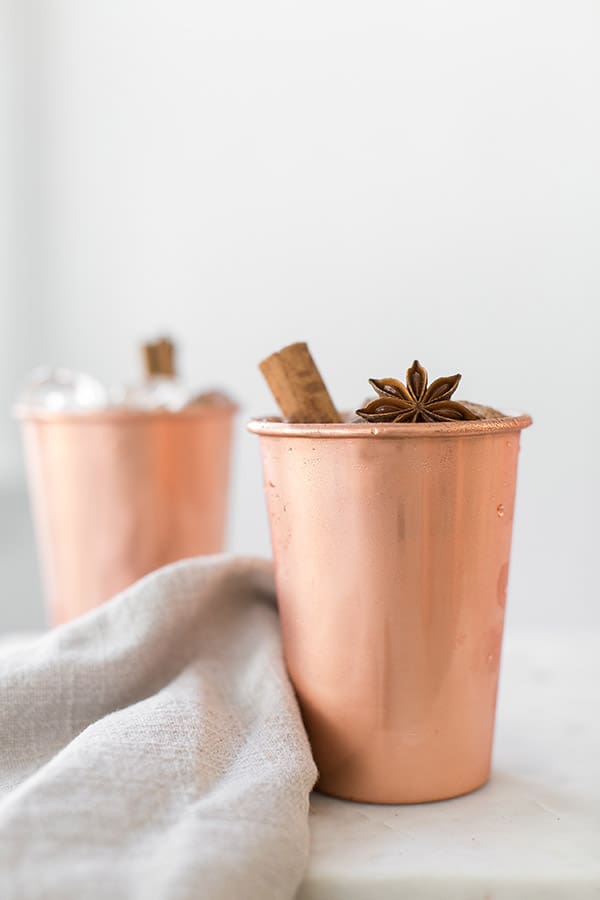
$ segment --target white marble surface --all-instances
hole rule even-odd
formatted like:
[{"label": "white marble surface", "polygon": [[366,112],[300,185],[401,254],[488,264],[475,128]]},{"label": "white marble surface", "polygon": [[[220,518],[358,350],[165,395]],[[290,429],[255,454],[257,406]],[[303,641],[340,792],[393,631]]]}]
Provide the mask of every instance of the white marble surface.
[{"label": "white marble surface", "polygon": [[312,851],[309,868],[297,900],[474,900],[583,900],[600,897],[600,633],[537,637],[508,635],[504,654],[492,781],[484,788],[463,798],[418,806],[380,806],[343,802],[313,794],[311,806]]}]

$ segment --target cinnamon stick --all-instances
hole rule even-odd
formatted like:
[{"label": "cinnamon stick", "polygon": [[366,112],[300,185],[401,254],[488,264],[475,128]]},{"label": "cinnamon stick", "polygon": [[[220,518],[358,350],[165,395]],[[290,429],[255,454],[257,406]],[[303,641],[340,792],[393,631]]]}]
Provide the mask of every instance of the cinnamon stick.
[{"label": "cinnamon stick", "polygon": [[262,361],[259,367],[285,419],[290,422],[319,423],[335,423],[341,420],[306,343],[298,342],[286,347]]},{"label": "cinnamon stick", "polygon": [[150,378],[158,373],[158,360],[157,356],[156,345],[152,343],[147,343],[142,346],[142,354],[145,374],[147,378]]},{"label": "cinnamon stick", "polygon": [[167,338],[161,338],[156,343],[156,349],[159,369],[159,373],[164,376],[175,377],[175,363],[174,356],[175,350],[173,342]]},{"label": "cinnamon stick", "polygon": [[142,347],[142,353],[146,377],[160,376],[175,377],[175,348],[173,342],[167,338],[162,338],[154,342],[145,343]]}]

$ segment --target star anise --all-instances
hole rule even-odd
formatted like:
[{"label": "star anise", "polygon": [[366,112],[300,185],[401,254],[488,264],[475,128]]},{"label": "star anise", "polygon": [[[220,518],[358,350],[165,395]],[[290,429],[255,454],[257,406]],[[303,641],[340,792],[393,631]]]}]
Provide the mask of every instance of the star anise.
[{"label": "star anise", "polygon": [[461,374],[438,378],[428,386],[428,372],[416,359],[406,373],[406,386],[396,379],[392,378],[380,379],[369,379],[369,383],[379,396],[367,403],[364,408],[356,410],[357,415],[370,422],[444,422],[460,420],[472,420],[480,418],[477,414],[462,404],[450,399],[461,379]]}]

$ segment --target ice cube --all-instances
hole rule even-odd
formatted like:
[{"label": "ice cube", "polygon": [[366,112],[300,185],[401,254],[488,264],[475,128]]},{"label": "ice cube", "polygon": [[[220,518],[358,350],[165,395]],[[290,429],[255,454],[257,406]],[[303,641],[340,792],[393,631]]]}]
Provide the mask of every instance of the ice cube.
[{"label": "ice cube", "polygon": [[164,409],[175,412],[180,410],[188,404],[190,398],[188,390],[171,376],[153,376],[146,382],[140,385],[126,387],[116,391],[113,395],[113,402],[130,408],[146,410],[159,410]]},{"label": "ice cube", "polygon": [[108,395],[104,386],[95,378],[87,374],[63,368],[38,367],[31,372],[19,394],[18,404],[26,407],[54,412],[101,409],[107,405]]}]

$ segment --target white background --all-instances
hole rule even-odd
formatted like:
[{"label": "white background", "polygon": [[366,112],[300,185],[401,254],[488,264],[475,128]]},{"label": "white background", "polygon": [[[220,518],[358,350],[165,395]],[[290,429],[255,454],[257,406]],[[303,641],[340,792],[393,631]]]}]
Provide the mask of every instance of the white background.
[{"label": "white background", "polygon": [[[110,380],[138,377],[137,342],[164,329],[181,340],[183,373],[198,386],[217,383],[231,390],[243,405],[237,447],[229,547],[240,552],[269,552],[256,440],[243,431],[243,419],[274,407],[255,365],[262,357],[292,340],[308,340],[340,408],[363,401],[369,376],[400,375],[417,355],[434,376],[463,371],[462,397],[531,412],[536,425],[523,436],[508,615],[519,626],[581,627],[600,622],[597,570],[599,328],[600,158],[600,6],[596,1],[398,2],[219,0],[0,0],[0,403],[0,477],[10,497],[23,481],[16,430],[6,411],[21,376],[36,362],[58,363],[84,369]],[[0,624],[37,622],[39,606],[24,604],[21,619],[14,615],[15,586],[0,601]],[[15,565],[11,551],[10,577],[29,586],[32,573]]]}]

